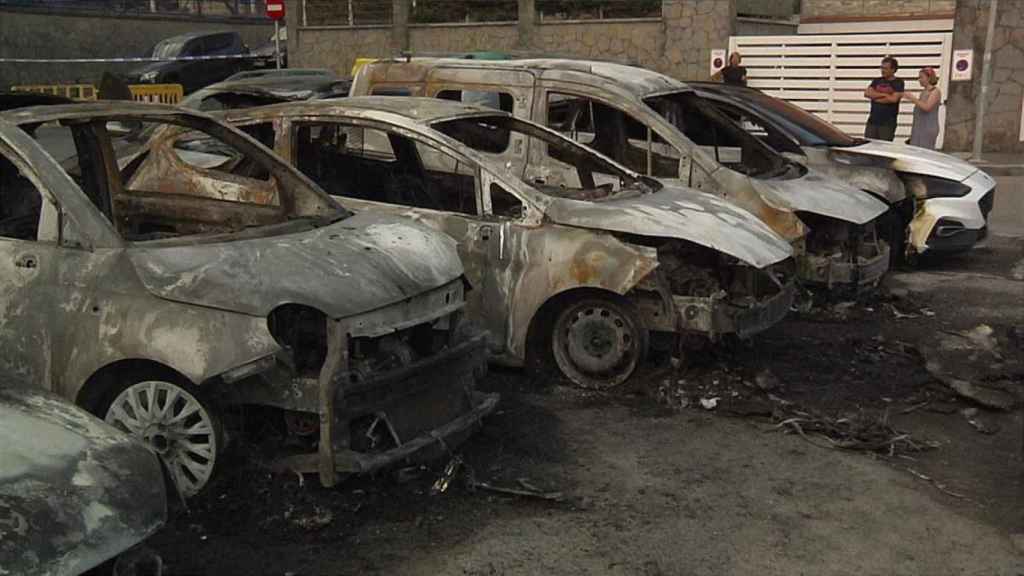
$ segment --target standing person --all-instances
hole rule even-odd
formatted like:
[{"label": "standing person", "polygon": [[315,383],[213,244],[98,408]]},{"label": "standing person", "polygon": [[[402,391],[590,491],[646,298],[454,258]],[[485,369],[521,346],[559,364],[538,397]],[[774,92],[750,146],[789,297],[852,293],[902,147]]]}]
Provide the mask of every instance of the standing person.
[{"label": "standing person", "polygon": [[938,114],[942,99],[941,89],[936,86],[939,79],[934,68],[926,67],[919,71],[918,80],[922,88],[921,94],[906,93],[905,97],[915,105],[911,135],[908,144],[930,149],[934,149],[939,130]]},{"label": "standing person", "polygon": [[745,86],[747,85],[747,69],[740,65],[742,61],[742,55],[738,52],[732,52],[729,57],[729,64],[717,72],[712,76],[712,80],[717,81],[721,80],[726,84]]},{"label": "standing person", "polygon": [[894,76],[898,68],[898,62],[895,58],[886,56],[881,63],[881,70],[882,76],[873,80],[864,92],[864,96],[871,100],[871,108],[864,134],[865,138],[891,141],[894,139],[899,111],[899,103],[904,93],[904,82]]}]

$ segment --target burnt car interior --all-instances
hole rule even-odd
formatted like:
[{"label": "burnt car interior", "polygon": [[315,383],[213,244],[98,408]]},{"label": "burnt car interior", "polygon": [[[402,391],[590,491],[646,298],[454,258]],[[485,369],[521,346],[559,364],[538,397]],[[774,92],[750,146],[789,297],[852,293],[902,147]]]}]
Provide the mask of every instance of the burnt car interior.
[{"label": "burnt car interior", "polygon": [[[140,121],[135,118],[105,118],[65,121],[58,127],[47,127],[48,133],[40,141],[60,163],[67,173],[82,189],[99,211],[112,222],[121,236],[130,241],[147,241],[199,234],[235,233],[259,226],[283,223],[304,216],[299,212],[312,210],[307,214],[329,216],[327,212],[341,210],[335,205],[328,207],[324,198],[299,207],[291,198],[281,196],[268,158],[254,150],[243,150],[196,126],[166,119]],[[116,152],[108,128],[115,124],[134,126],[133,134],[117,141]],[[266,142],[268,125],[249,129],[258,138]],[[239,141],[239,146],[252,146]]]},{"label": "burnt car interior", "polygon": [[33,241],[37,239],[38,226],[41,213],[42,199],[40,194],[33,183],[23,176],[13,162],[0,154],[0,237]]},{"label": "burnt car interior", "polygon": [[454,119],[435,123],[432,127],[480,153],[487,155],[499,156],[505,152],[514,138],[523,137],[530,143],[530,147],[546,145],[548,157],[554,161],[545,163],[545,167],[555,167],[546,174],[531,170],[518,169],[519,176],[529,185],[552,196],[581,200],[599,200],[629,189],[642,192],[649,191],[647,184],[570,141],[559,138],[514,118],[503,116],[488,116]]},{"label": "burnt car interior", "polygon": [[774,126],[746,113],[738,107],[722,102],[715,101],[711,104],[720,112],[742,127],[749,133],[762,141],[776,151],[799,154],[803,154],[801,147]]},{"label": "burnt car interior", "polygon": [[476,173],[472,165],[437,149],[393,132],[380,129],[341,123],[316,122],[300,124],[296,132],[295,155],[297,167],[331,194],[371,201],[474,215],[478,215]]},{"label": "burnt car interior", "polygon": [[658,177],[674,178],[678,177],[680,155],[668,144],[644,125],[623,111],[598,101],[574,95],[551,93],[548,97],[548,126],[574,140],[590,147],[638,172]]},{"label": "burnt car interior", "polygon": [[678,92],[648,98],[644,100],[653,110],[668,121],[697,145],[707,150],[718,163],[737,172],[756,178],[788,178],[801,176],[798,165],[784,159],[751,134],[690,92]]}]

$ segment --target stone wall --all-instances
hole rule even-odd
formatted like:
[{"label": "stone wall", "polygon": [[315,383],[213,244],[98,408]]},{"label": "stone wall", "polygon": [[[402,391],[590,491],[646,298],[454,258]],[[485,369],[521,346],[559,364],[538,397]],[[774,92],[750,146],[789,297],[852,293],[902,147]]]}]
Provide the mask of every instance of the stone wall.
[{"label": "stone wall", "polygon": [[[264,44],[273,32],[273,26],[260,17],[249,21],[238,19],[220,20],[167,16],[144,16],[124,17],[90,14],[65,14],[43,11],[1,9],[0,14],[0,58],[108,58],[141,56],[161,39],[188,32],[238,30],[251,48]],[[0,63],[0,89],[7,89],[10,85],[85,82],[96,82],[106,69],[117,74],[139,64],[28,64]]]},{"label": "stone wall", "polygon": [[[802,0],[801,19],[823,20],[841,18],[918,17],[929,16],[947,16],[954,12],[958,0]],[[1019,0],[1009,0],[1014,3]]]},{"label": "stone wall", "polygon": [[296,67],[327,68],[344,77],[350,76],[355,59],[359,57],[378,57],[394,54],[390,49],[391,41],[391,26],[386,26],[345,29],[345,34],[338,34],[336,29],[300,29],[294,34],[289,26],[289,66]]},{"label": "stone wall", "polygon": [[439,24],[409,25],[409,47],[415,53],[463,52],[483,50],[494,51],[507,51],[517,49],[519,40],[517,23],[505,23],[501,24]]},{"label": "stone wall", "polygon": [[301,27],[301,1],[288,0],[289,30],[289,56],[291,65],[327,67],[346,74],[357,57],[379,57],[396,55],[402,50],[424,53],[478,51],[510,51],[618,61],[653,69],[684,79],[707,79],[709,71],[710,50],[717,48],[725,49],[734,30],[735,0],[663,0],[662,17],[624,20],[538,21],[531,0],[520,0],[519,22],[495,24],[410,25],[395,21],[390,28]]},{"label": "stone wall", "polygon": [[[1020,142],[1022,107],[1024,103],[1024,13],[1018,0],[1000,0],[992,49],[992,77],[987,97],[984,130],[984,151],[1024,153],[1024,142]],[[973,49],[975,58],[972,82],[951,82],[947,102],[945,145],[946,150],[969,150],[973,147],[976,112],[976,100],[979,96],[989,9],[989,0],[959,0],[954,27],[953,49]]]}]

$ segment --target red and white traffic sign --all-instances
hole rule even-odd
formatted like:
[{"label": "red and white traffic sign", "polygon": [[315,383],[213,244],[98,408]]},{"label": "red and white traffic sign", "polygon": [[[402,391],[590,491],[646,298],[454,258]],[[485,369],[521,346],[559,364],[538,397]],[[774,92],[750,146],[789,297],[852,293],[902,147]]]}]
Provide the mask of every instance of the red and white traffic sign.
[{"label": "red and white traffic sign", "polygon": [[269,18],[276,21],[281,20],[285,17],[285,9],[284,0],[267,0],[266,5],[266,13]]}]

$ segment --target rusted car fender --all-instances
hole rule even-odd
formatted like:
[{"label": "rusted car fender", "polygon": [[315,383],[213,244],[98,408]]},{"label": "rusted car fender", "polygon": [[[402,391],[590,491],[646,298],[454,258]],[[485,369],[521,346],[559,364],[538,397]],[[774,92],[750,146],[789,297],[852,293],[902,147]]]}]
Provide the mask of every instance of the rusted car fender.
[{"label": "rusted car fender", "polygon": [[527,335],[531,323],[544,304],[579,289],[597,289],[620,295],[626,294],[658,267],[656,249],[627,244],[609,233],[559,226],[545,226],[541,232],[513,237],[508,250],[519,252],[518,261],[525,263],[538,260],[544,262],[544,266],[525,266],[522,276],[512,273],[509,278],[518,278],[518,284],[509,286],[509,293],[518,295],[511,303],[506,345],[512,356],[520,358],[525,357]]}]

